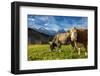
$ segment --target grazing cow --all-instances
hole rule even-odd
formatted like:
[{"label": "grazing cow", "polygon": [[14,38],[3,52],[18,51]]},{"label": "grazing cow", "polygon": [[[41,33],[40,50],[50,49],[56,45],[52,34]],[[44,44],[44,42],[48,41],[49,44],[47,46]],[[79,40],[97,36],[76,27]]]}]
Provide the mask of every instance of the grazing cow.
[{"label": "grazing cow", "polygon": [[70,36],[70,31],[65,32],[67,33],[60,33],[54,36],[54,37],[51,43],[50,42],[50,47],[51,51],[56,48],[59,48],[56,50],[61,51],[60,49],[62,44],[65,45],[65,44],[68,45],[69,44],[71,40],[69,39],[71,39]]},{"label": "grazing cow", "polygon": [[86,29],[78,29],[74,27],[74,28],[71,29],[70,32],[71,44],[73,48],[74,46],[74,49],[78,51],[78,55],[80,55],[81,50],[80,50],[82,46],[78,45],[79,43],[82,44],[83,44],[83,45],[86,50],[85,55],[87,55],[87,45],[88,41],[87,43],[88,39],[87,36],[88,38],[88,30]]}]

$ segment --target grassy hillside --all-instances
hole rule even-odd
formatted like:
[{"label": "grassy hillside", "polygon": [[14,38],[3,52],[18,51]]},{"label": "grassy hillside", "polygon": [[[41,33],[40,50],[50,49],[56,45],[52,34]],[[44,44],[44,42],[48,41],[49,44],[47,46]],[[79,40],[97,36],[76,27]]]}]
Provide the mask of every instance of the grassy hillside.
[{"label": "grassy hillside", "polygon": [[61,49],[63,50],[61,52],[57,51],[53,50],[55,51],[50,52],[49,44],[44,44],[46,45],[42,44],[44,45],[38,45],[34,44],[36,45],[28,45],[28,59],[29,61],[38,60],[55,60],[68,59],[77,59],[82,58],[80,59],[85,58],[87,58],[84,54],[85,49],[83,47],[82,50],[81,54],[82,55],[78,56],[77,52],[73,52],[73,47],[72,49],[71,45],[62,45]]}]

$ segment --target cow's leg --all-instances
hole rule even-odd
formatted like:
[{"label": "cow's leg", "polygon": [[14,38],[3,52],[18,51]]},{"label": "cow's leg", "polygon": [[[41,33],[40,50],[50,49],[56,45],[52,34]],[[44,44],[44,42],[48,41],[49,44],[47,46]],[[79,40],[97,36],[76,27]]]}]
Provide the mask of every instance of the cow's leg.
[{"label": "cow's leg", "polygon": [[61,52],[61,43],[59,42],[55,43],[57,44],[56,48],[56,52],[57,51]]},{"label": "cow's leg", "polygon": [[77,51],[79,56],[80,56],[81,52],[81,48],[78,47],[77,42],[74,42],[76,50]]},{"label": "cow's leg", "polygon": [[71,46],[74,48],[75,47],[74,42],[71,42]]},{"label": "cow's leg", "polygon": [[50,51],[49,49],[50,52],[54,50],[55,48],[54,42],[50,43]]},{"label": "cow's leg", "polygon": [[77,51],[77,45],[75,41],[71,42],[72,48],[73,46],[74,51]]},{"label": "cow's leg", "polygon": [[81,48],[78,48],[77,43],[76,41],[73,41],[72,44],[71,44],[74,49],[74,52],[77,52],[78,55],[82,54],[81,53]]},{"label": "cow's leg", "polygon": [[50,53],[53,49],[53,46],[51,44],[50,47],[49,51]]},{"label": "cow's leg", "polygon": [[87,45],[84,45],[85,49],[85,56],[88,56],[88,52]]},{"label": "cow's leg", "polygon": [[61,52],[61,43],[59,41],[58,47],[58,51]]},{"label": "cow's leg", "polygon": [[73,49],[73,51],[71,51],[71,55],[73,56],[77,49],[76,49],[74,41],[73,42],[72,40],[71,45]]},{"label": "cow's leg", "polygon": [[81,52],[81,48],[78,48],[78,54],[80,57]]},{"label": "cow's leg", "polygon": [[85,52],[85,56],[88,56],[88,54],[89,53]]}]

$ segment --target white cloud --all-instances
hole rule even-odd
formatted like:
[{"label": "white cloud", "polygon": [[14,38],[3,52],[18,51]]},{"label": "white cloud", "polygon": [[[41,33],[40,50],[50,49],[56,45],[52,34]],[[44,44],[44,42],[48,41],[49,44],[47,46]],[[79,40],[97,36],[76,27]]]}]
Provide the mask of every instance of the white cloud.
[{"label": "white cloud", "polygon": [[46,21],[50,18],[47,16],[38,16],[40,17],[36,16],[35,18],[43,21]]},{"label": "white cloud", "polygon": [[43,25],[48,26],[48,24],[46,23]]},{"label": "white cloud", "polygon": [[31,20],[34,21],[36,20],[32,18]]}]

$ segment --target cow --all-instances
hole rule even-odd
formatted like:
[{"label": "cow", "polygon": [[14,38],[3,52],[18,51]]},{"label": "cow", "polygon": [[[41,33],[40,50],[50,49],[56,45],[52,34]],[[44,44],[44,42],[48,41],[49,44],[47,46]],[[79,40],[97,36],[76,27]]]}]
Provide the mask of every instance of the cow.
[{"label": "cow", "polygon": [[85,50],[85,55],[87,55],[87,50],[88,40],[87,36],[88,38],[88,30],[86,29],[78,29],[74,27],[70,30],[70,32],[71,44],[75,51],[76,49],[78,51],[78,55],[80,55],[81,49],[82,46],[81,46],[77,44],[82,44],[84,47],[86,51]]},{"label": "cow", "polygon": [[[67,32],[63,33],[56,34],[53,39],[51,43],[50,44],[50,51],[54,50],[55,48],[57,51],[61,51],[61,45],[63,44],[64,45],[68,45],[69,44],[71,40],[69,39],[71,39],[70,36],[70,31],[68,30]],[[59,49],[56,49],[57,48]]]}]

